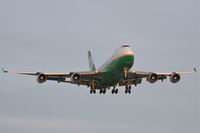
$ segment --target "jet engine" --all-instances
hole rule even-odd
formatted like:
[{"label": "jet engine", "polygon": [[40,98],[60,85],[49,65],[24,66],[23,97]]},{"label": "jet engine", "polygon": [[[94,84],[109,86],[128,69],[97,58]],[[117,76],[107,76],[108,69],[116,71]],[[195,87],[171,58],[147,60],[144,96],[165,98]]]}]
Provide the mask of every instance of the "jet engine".
[{"label": "jet engine", "polygon": [[47,76],[45,74],[41,73],[40,73],[37,78],[38,83],[43,83],[47,81]]},{"label": "jet engine", "polygon": [[176,73],[173,73],[170,77],[170,81],[173,83],[177,83],[180,79],[180,75]]},{"label": "jet engine", "polygon": [[77,83],[81,80],[81,75],[77,74],[79,73],[74,73],[71,77],[71,81]]},{"label": "jet engine", "polygon": [[147,76],[147,81],[149,81],[151,83],[155,83],[158,79],[158,75],[155,73],[150,73],[148,77]]}]

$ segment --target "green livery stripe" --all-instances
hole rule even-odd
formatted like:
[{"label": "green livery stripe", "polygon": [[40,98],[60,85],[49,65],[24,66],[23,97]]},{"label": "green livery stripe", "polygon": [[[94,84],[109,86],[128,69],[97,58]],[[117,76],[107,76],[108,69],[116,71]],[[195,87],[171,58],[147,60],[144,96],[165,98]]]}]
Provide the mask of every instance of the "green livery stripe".
[{"label": "green livery stripe", "polygon": [[132,54],[126,54],[128,55],[124,55],[119,57],[115,59],[109,64],[106,67],[105,71],[106,71],[101,81],[97,84],[97,88],[104,88],[116,85],[121,80],[124,78],[124,68],[127,68],[128,70],[133,66],[134,60],[134,55]]}]

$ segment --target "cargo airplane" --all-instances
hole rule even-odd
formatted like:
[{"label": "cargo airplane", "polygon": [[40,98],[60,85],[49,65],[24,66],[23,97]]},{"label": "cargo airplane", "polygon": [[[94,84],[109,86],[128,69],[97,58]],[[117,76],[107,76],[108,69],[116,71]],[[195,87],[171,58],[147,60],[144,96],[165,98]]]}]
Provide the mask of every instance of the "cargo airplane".
[{"label": "cargo airplane", "polygon": [[168,73],[152,72],[134,71],[130,70],[134,63],[134,58],[135,58],[134,54],[129,45],[125,44],[126,45],[123,45],[115,51],[111,58],[110,58],[98,69],[95,68],[94,62],[90,51],[89,50],[88,55],[89,65],[90,71],[76,72],[53,73],[39,72],[17,72],[7,71],[2,68],[3,72],[6,73],[20,74],[37,76],[37,79],[38,83],[43,83],[49,80],[57,81],[59,83],[61,82],[74,84],[81,85],[86,85],[89,89],[90,87],[90,93],[96,93],[96,89],[97,91],[98,89],[100,94],[105,94],[107,89],[112,89],[111,92],[113,94],[117,94],[118,92],[117,86],[125,86],[125,94],[130,94],[131,92],[131,86],[141,84],[143,79],[145,78],[148,82],[153,83],[154,83],[159,80],[163,81],[165,79],[168,77],[172,83],[177,83],[180,79],[180,74],[188,74],[197,72],[195,67],[194,71],[188,72],[172,72]]}]

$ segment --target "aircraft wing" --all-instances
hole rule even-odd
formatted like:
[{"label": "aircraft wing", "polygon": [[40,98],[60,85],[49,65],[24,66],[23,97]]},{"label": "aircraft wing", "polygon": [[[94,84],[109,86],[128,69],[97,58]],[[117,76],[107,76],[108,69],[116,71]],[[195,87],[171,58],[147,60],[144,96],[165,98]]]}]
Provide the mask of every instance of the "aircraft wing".
[{"label": "aircraft wing", "polygon": [[[71,83],[72,84],[85,85],[90,86],[95,84],[95,82],[97,82],[101,80],[103,75],[105,72],[104,71],[100,71],[72,72],[57,73],[37,72],[21,72],[7,71],[2,68],[2,71],[5,73],[17,74],[30,75],[37,76],[37,79],[38,83],[43,83],[47,81],[47,80],[51,80],[59,82]],[[128,71],[127,76],[126,78],[119,82],[119,86],[134,85],[141,84],[143,78],[146,78],[147,81],[151,83],[155,83],[157,80],[161,80],[162,81],[168,77],[169,77],[171,82],[173,83],[177,83],[180,79],[180,74],[192,74],[196,72],[196,68],[193,69],[195,70],[188,72],[176,72],[166,73],[154,72],[134,71]],[[68,80],[66,79],[69,78]]]},{"label": "aircraft wing", "polygon": [[[157,80],[161,80],[162,81],[168,77],[169,77],[171,82],[173,83],[177,83],[180,79],[180,74],[192,74],[197,72],[196,68],[195,67],[193,71],[185,72],[175,72],[167,73],[155,72],[151,72],[135,71],[129,71],[127,74],[127,78],[126,78],[122,81],[120,82],[120,86],[123,86],[129,84],[129,85],[134,84],[134,85],[141,84],[143,78],[146,78],[147,81],[151,83],[155,83]],[[130,83],[127,83],[128,82]]]},{"label": "aircraft wing", "polygon": [[[11,71],[7,71],[2,68],[2,70],[4,73],[17,74],[30,75],[38,75],[42,73],[43,72],[17,72]],[[58,76],[67,76],[70,74],[68,73],[44,73],[43,74],[48,75],[52,75],[55,76],[53,75]]]},{"label": "aircraft wing", "polygon": [[[60,82],[64,82],[69,83],[83,85],[89,85],[89,81],[93,80],[91,79],[100,80],[104,72],[102,71],[95,71],[77,72],[71,72],[57,73],[41,72],[19,72],[11,71],[7,71],[2,68],[2,71],[5,73],[15,74],[19,74],[28,75],[37,76],[37,80],[39,83],[43,83],[47,81],[47,80],[51,80]],[[69,80],[66,79],[69,78]],[[79,82],[80,81],[82,82]]]},{"label": "aircraft wing", "polygon": [[158,75],[159,76],[170,76],[175,73],[178,74],[192,74],[197,72],[196,68],[195,67],[193,71],[185,72],[164,72],[166,73],[158,72],[150,72],[136,71],[129,71],[128,74],[130,77],[136,77],[137,79],[137,77],[141,78],[149,76],[149,74],[154,73]]}]

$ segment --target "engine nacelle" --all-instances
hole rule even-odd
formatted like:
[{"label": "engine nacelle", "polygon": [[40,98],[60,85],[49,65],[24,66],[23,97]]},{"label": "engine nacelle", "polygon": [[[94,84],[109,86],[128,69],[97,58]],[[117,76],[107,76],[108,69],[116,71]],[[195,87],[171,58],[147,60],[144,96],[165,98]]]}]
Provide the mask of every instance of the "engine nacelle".
[{"label": "engine nacelle", "polygon": [[77,83],[81,81],[81,75],[77,74],[79,73],[74,73],[71,77],[71,81]]},{"label": "engine nacelle", "polygon": [[173,83],[177,83],[180,79],[180,75],[176,73],[173,73],[170,77],[170,81]]},{"label": "engine nacelle", "polygon": [[151,83],[155,83],[158,79],[158,75],[155,73],[150,73],[148,77],[147,76],[147,81],[149,81]]},{"label": "engine nacelle", "polygon": [[37,78],[38,83],[43,83],[47,81],[47,76],[45,74],[41,73],[40,73]]}]

